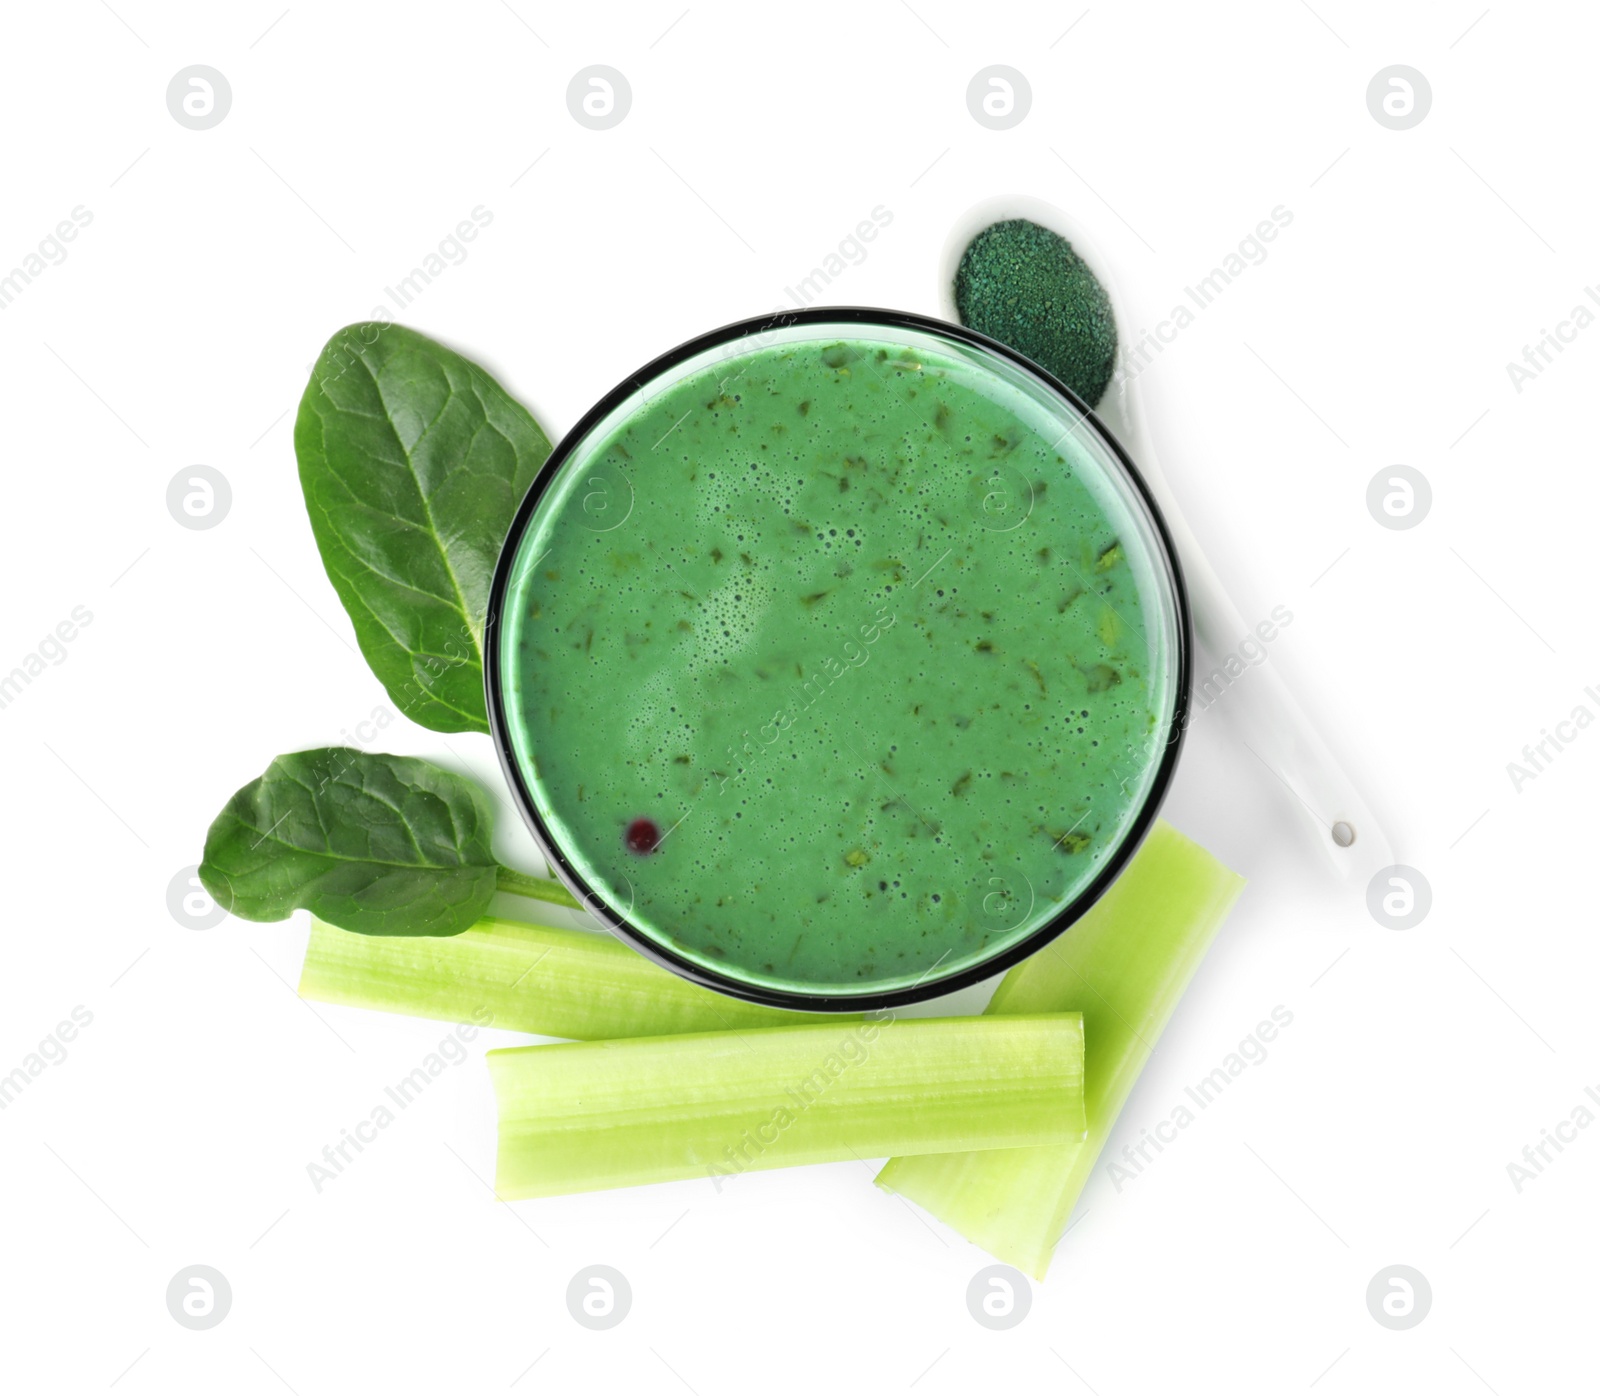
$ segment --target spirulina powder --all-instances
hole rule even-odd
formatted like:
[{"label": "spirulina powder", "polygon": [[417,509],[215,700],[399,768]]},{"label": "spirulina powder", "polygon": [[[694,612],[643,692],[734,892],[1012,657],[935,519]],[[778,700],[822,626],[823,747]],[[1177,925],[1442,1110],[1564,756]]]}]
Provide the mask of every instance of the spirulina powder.
[{"label": "spirulina powder", "polygon": [[954,285],[957,310],[962,324],[1011,346],[1060,380],[1093,407],[1103,396],[1112,376],[1117,344],[1115,320],[1109,296],[1092,271],[1063,237],[1029,220],[1015,219],[989,225],[968,244],[958,266]]}]

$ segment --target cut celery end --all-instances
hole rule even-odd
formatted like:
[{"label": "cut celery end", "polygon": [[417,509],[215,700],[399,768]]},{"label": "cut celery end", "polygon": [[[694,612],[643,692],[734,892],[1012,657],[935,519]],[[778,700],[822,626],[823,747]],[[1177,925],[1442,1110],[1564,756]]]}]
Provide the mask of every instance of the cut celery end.
[{"label": "cut celery end", "polygon": [[1057,1242],[1125,1102],[1193,973],[1244,885],[1244,880],[1165,822],[1160,822],[1105,896],[1062,937],[1008,973],[985,1012],[992,1015],[1029,1014],[1078,1008],[1085,1018],[1087,1139],[1078,1145],[891,1159],[877,1177],[878,1184],[911,1200],[996,1257],[1039,1279],[1045,1274]]},{"label": "cut celery end", "polygon": [[808,1022],[848,1024],[852,1017],[806,1014],[751,1004],[703,989],[655,965],[610,935],[487,918],[452,937],[373,936],[349,933],[314,918],[298,992],[306,999],[564,1038],[623,1038],[789,1025]]},{"label": "cut celery end", "polygon": [[1069,1145],[1085,1136],[1082,1016],[1061,1014],[849,1022],[776,1028],[748,1034],[724,1032],[513,1048],[488,1053],[500,1118],[496,1192],[504,1199],[526,1198],[702,1177],[721,1187],[741,1173],[756,1169],[907,1154]]}]

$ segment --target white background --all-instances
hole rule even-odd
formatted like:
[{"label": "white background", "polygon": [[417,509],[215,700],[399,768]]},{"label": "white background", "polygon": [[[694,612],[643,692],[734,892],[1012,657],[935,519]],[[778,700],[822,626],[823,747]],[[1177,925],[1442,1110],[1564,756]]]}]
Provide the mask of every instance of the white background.
[{"label": "white background", "polygon": [[[8,10],[2,271],[83,204],[93,223],[0,314],[7,462],[0,671],[10,671],[80,604],[94,620],[0,717],[7,881],[0,1075],[82,1004],[94,1021],[0,1116],[2,1379],[28,1392],[643,1391],[972,1390],[1040,1380],[1067,1392],[1571,1390],[1590,1377],[1600,1129],[1585,1129],[1519,1194],[1506,1168],[1596,1085],[1593,728],[1517,794],[1505,766],[1600,683],[1593,636],[1596,328],[1518,393],[1505,368],[1598,282],[1593,13],[1587,6],[1354,3],[975,5],[530,4],[222,6],[78,1]],[[1278,1004],[1295,1017],[1266,1055],[1120,1192],[1101,1169],[1024,1323],[992,1333],[968,1317],[966,1285],[988,1257],[872,1186],[860,1163],[530,1203],[493,1200],[491,1104],[477,1048],[319,1195],[305,1169],[447,1033],[442,1025],[296,1002],[303,924],[181,926],[165,898],[225,798],[279,752],[331,742],[386,705],[322,571],[300,503],[290,435],[309,361],[480,204],[493,223],[400,317],[486,363],[557,434],[627,371],[695,332],[768,309],[880,203],[894,221],[825,299],[935,311],[937,258],[950,225],[976,200],[1015,192],[1072,208],[1122,268],[1124,328],[1151,325],[1280,203],[1294,222],[1141,380],[1166,469],[1247,619],[1294,612],[1271,652],[1389,819],[1399,855],[1432,882],[1432,913],[1413,931],[1384,930],[1301,839],[1289,798],[1219,721],[1196,732],[1168,815],[1252,880],[1125,1113],[1112,1154],[1162,1118]],[[630,1278],[633,1310],[609,1333],[579,1328],[563,1299],[571,1275],[599,1262]],[[1366,512],[1367,481],[1395,461],[1423,471],[1435,500],[1421,527],[1389,532]],[[228,1276],[234,1304],[220,1327],[191,1333],[167,1314],[168,1279],[197,1261]],[[626,73],[634,107],[615,130],[590,132],[567,114],[566,83],[591,62]],[[1014,130],[986,131],[967,113],[967,81],[991,62],[1027,75],[1034,106]],[[1393,62],[1420,68],[1434,90],[1427,120],[1395,133],[1367,113],[1367,81]],[[1368,1280],[1395,1262],[1420,1268],[1434,1291],[1424,1323],[1392,1333],[1367,1313]],[[198,462],[224,472],[234,499],[220,527],[188,531],[166,512],[168,480]],[[211,131],[185,130],[166,110],[168,79],[193,62],[226,74],[233,107]],[[487,737],[441,738],[394,719],[377,744],[495,776]],[[509,811],[498,833],[509,862],[532,857]]]}]

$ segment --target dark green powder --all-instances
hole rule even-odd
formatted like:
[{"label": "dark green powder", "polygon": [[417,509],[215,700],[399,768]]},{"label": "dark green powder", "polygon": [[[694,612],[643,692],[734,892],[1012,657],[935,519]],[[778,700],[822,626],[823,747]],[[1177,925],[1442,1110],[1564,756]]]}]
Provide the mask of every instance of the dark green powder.
[{"label": "dark green powder", "polygon": [[992,224],[977,235],[963,253],[953,284],[960,322],[1015,349],[1058,378],[1093,407],[1100,401],[1111,379],[1117,344],[1115,320],[1108,293],[1065,238],[1031,221],[1016,219]]}]

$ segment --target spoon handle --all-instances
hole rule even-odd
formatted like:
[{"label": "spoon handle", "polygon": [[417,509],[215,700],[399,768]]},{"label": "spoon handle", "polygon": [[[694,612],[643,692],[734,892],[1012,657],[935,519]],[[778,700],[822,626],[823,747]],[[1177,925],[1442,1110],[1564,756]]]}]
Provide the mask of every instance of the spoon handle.
[{"label": "spoon handle", "polygon": [[1101,411],[1130,452],[1168,524],[1188,588],[1197,639],[1191,725],[1221,713],[1244,745],[1290,793],[1310,835],[1332,868],[1350,883],[1364,887],[1378,871],[1395,863],[1390,842],[1376,816],[1331,751],[1268,656],[1253,664],[1245,662],[1240,649],[1256,632],[1247,625],[1196,540],[1157,461],[1137,403],[1126,384],[1116,384]]}]

